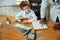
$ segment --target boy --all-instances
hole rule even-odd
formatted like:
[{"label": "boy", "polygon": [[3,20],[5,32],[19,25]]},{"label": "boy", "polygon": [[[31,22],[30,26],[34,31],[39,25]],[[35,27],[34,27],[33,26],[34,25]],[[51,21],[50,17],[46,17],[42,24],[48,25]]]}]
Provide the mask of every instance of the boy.
[{"label": "boy", "polygon": [[[18,12],[20,13],[15,16],[17,17],[15,17],[18,22],[21,21],[22,21],[25,22],[23,21],[30,23],[28,22],[33,22],[37,21],[37,17],[34,12],[34,11],[30,9],[30,5],[26,2],[28,1],[22,1],[20,4],[21,12]],[[33,34],[29,33],[28,36],[28,38],[32,36],[34,36],[32,38],[34,39],[35,34]],[[24,21],[24,19],[25,19],[25,20]]]},{"label": "boy", "polygon": [[34,11],[30,9],[30,6],[27,1],[22,1],[20,4],[21,12],[18,13],[20,14],[17,14],[15,18],[17,19],[15,20],[21,21],[21,19],[29,19],[24,21],[26,22],[30,22],[37,21],[37,17],[34,12]]}]

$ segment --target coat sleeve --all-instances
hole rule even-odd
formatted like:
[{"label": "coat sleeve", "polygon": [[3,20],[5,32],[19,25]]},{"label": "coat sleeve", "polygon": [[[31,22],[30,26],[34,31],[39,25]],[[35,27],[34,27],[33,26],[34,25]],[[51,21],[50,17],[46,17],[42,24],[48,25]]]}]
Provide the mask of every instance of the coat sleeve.
[{"label": "coat sleeve", "polygon": [[50,3],[48,1],[50,0],[42,0],[41,7],[41,12],[40,10],[41,14],[40,12],[41,18],[45,18],[45,16],[48,4]]},{"label": "coat sleeve", "polygon": [[31,22],[37,21],[37,17],[32,9],[31,15],[32,13],[32,18],[28,21]]},{"label": "coat sleeve", "polygon": [[22,17],[22,13],[20,11],[15,17],[16,20],[20,20]]}]

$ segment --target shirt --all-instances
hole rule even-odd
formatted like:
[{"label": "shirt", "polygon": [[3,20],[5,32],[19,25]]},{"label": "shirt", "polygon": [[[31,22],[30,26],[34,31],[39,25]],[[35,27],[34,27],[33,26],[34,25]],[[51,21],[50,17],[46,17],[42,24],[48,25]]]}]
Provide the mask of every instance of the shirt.
[{"label": "shirt", "polygon": [[[32,9],[29,13],[26,13],[26,12],[22,11],[18,13],[17,15],[15,16],[16,20],[19,20],[23,18],[30,18],[30,19],[28,20],[29,22],[37,21],[37,17]],[[31,17],[31,18],[30,17]]]}]

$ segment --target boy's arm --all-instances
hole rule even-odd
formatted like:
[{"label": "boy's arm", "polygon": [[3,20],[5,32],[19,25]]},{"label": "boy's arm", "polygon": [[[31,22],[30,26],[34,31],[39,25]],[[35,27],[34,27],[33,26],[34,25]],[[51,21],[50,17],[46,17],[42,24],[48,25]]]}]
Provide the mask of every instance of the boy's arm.
[{"label": "boy's arm", "polygon": [[31,13],[32,18],[29,20],[27,21],[34,22],[32,21],[37,21],[37,17],[34,12],[33,10]]},{"label": "boy's arm", "polygon": [[18,20],[22,19],[22,15],[23,14],[19,13],[15,16],[16,20]]}]

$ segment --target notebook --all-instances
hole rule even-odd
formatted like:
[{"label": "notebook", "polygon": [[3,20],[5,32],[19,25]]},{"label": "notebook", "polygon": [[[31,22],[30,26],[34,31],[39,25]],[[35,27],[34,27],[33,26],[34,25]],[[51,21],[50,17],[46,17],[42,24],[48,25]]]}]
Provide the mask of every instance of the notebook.
[{"label": "notebook", "polygon": [[36,21],[32,23],[34,30],[41,29],[45,29],[49,27],[45,24],[40,24],[39,21]]},{"label": "notebook", "polygon": [[19,24],[14,25],[19,28],[17,29],[20,30],[21,33],[25,35],[26,33],[27,35],[28,31],[29,33],[32,28],[24,25]]}]

